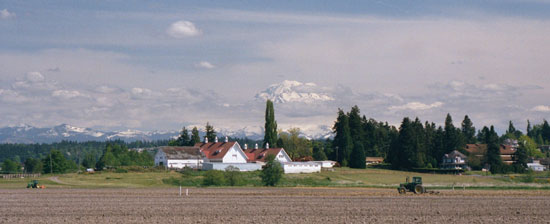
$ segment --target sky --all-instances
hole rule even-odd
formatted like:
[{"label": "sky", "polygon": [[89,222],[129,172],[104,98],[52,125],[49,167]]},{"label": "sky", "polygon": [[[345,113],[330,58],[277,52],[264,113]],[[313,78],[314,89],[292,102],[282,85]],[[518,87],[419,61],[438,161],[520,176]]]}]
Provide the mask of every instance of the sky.
[{"label": "sky", "polygon": [[311,133],[331,129],[339,107],[347,111],[356,104],[365,116],[398,126],[405,115],[442,124],[447,113],[451,114],[457,127],[465,115],[469,115],[477,128],[493,124],[499,132],[504,131],[511,120],[519,130],[524,130],[528,119],[535,125],[550,117],[550,1],[539,0],[460,1],[141,1],[19,1],[1,0],[0,8],[0,127],[26,124],[39,127],[68,124],[105,130],[177,130],[184,126],[211,124],[222,129],[260,128],[264,123],[265,99],[274,99],[276,118],[281,129],[296,127]]}]

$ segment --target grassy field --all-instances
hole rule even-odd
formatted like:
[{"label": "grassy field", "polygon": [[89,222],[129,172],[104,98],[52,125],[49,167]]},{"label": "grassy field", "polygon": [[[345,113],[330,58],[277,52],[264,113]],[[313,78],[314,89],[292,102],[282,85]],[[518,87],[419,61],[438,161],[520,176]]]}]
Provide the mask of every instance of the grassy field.
[{"label": "grassy field", "polygon": [[[336,168],[335,171],[325,171],[321,173],[305,174],[286,174],[279,186],[288,187],[307,186],[320,187],[324,186],[335,187],[363,187],[392,188],[405,181],[405,177],[422,176],[425,187],[432,188],[451,188],[453,185],[459,187],[465,186],[471,188],[521,189],[536,188],[550,189],[548,178],[542,179],[536,183],[522,183],[518,180],[523,176],[483,176],[478,174],[472,175],[431,174],[379,169],[368,169],[364,170],[344,168]],[[93,174],[72,174],[44,175],[37,179],[48,188],[151,188],[174,187],[174,185],[197,186],[201,183],[203,171],[193,171],[183,174],[173,171],[155,171],[151,172],[130,172],[126,173],[106,172],[97,172]],[[30,179],[0,179],[0,188],[24,188]],[[245,186],[261,186],[261,182],[257,172],[241,173]],[[549,176],[540,172],[537,176]]]}]

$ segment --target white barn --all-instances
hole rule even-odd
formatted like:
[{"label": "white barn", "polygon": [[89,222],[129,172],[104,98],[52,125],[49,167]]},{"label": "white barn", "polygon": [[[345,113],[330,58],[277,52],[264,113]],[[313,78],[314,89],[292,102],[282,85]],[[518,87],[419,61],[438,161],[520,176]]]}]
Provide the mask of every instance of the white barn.
[{"label": "white barn", "polygon": [[201,168],[203,161],[203,156],[198,147],[185,147],[165,146],[161,146],[163,147],[158,147],[154,159],[155,166],[164,166],[168,168],[179,169],[186,167],[195,168]]},{"label": "white barn", "polygon": [[224,142],[218,142],[216,137],[214,142],[209,143],[207,138],[205,138],[205,142],[201,143],[196,143],[194,146],[200,148],[200,152],[205,156],[204,162],[217,163],[247,163],[247,157],[237,142],[228,142],[227,137]]}]

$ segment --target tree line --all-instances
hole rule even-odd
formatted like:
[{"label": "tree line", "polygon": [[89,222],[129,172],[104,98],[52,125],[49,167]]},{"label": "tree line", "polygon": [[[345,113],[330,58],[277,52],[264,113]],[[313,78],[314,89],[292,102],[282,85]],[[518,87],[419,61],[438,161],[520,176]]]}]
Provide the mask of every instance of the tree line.
[{"label": "tree line", "polygon": [[[332,151],[326,151],[328,158],[338,161],[341,165],[356,168],[363,168],[365,163],[365,157],[383,157],[394,169],[433,168],[439,167],[442,157],[446,154],[456,150],[468,155],[465,144],[487,144],[487,153],[479,159],[471,157],[470,165],[475,169],[479,169],[487,163],[492,172],[521,172],[526,169],[527,158],[532,157],[546,157],[537,148],[537,144],[547,144],[550,139],[550,127],[545,119],[542,124],[531,126],[529,121],[527,129],[527,135],[516,129],[510,120],[509,127],[505,134],[499,137],[492,126],[483,128],[477,132],[469,116],[465,116],[460,127],[455,127],[451,115],[447,114],[443,128],[430,121],[422,122],[419,118],[411,119],[407,117],[403,119],[399,128],[362,116],[358,107],[354,106],[346,114],[342,109],[338,109],[338,115],[333,128],[335,136],[332,142]],[[519,143],[519,147],[514,157],[516,161],[512,166],[503,165],[500,155],[500,145],[506,139],[516,139]]]},{"label": "tree line", "polygon": [[[127,148],[140,148],[166,145],[168,140],[150,142],[138,141],[127,143],[121,140],[105,142],[79,142],[63,141],[59,143],[45,144],[0,144],[0,157],[2,160],[2,172],[7,173],[17,173],[21,172],[34,173],[62,173],[70,171],[75,171],[81,168],[97,168],[123,166],[135,165],[144,166],[153,166],[153,159],[150,152],[139,152]],[[21,168],[24,168],[23,172]]]}]

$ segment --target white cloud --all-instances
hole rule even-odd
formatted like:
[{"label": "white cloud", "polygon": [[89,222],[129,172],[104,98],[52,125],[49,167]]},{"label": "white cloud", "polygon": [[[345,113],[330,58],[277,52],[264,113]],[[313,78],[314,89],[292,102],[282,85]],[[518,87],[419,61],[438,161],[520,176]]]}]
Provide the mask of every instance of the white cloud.
[{"label": "white cloud", "polygon": [[137,88],[132,88],[131,92],[132,96],[132,97],[137,98],[148,98],[152,96],[153,95],[153,91],[149,89],[145,88],[139,88],[135,87]]},{"label": "white cloud", "polygon": [[33,82],[39,82],[44,81],[45,78],[44,77],[40,72],[29,72],[28,74],[27,72],[26,78],[28,81]]},{"label": "white cloud", "polygon": [[201,34],[201,30],[197,29],[193,23],[189,21],[182,20],[173,23],[170,26],[167,30],[167,34],[175,38],[181,38],[188,37],[197,36]]},{"label": "white cloud", "polygon": [[431,104],[426,104],[419,102],[411,102],[404,105],[398,106],[392,106],[388,108],[391,110],[415,110],[413,111],[422,110],[426,110],[440,107],[444,104],[441,102],[435,102]]},{"label": "white cloud", "polygon": [[61,98],[68,99],[76,97],[81,96],[81,94],[79,91],[73,90],[56,90],[52,92],[52,96]]},{"label": "white cloud", "polygon": [[550,106],[541,105],[537,105],[539,106],[536,106],[531,109],[532,111],[541,112],[550,112]]},{"label": "white cloud", "polygon": [[200,68],[211,69],[215,68],[215,66],[214,65],[207,61],[202,61],[198,63],[197,62],[196,67]]},{"label": "white cloud", "polygon": [[2,19],[6,19],[13,18],[17,15],[14,13],[10,12],[6,9],[2,9],[4,10],[0,10],[0,18]]}]

